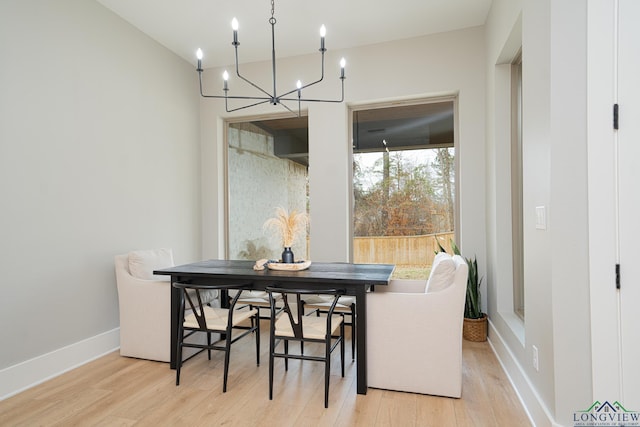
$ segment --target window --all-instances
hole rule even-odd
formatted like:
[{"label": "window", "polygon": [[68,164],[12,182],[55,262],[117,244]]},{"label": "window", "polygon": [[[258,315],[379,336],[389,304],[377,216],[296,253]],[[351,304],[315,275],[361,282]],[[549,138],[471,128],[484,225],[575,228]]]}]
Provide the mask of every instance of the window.
[{"label": "window", "polygon": [[520,51],[511,65],[511,189],[512,211],[512,243],[513,265],[513,280],[514,312],[524,320],[524,306],[523,239],[523,189],[522,166],[522,107],[523,103],[522,96],[522,55]]},{"label": "window", "polygon": [[[283,250],[281,242],[276,241],[263,231],[263,224],[269,218],[274,216],[276,207],[308,213],[308,135],[307,117],[248,121],[237,123],[227,123],[227,147],[227,255],[228,259],[279,259]],[[309,259],[307,243],[307,239],[301,239],[292,248],[296,259]]]},{"label": "window", "polygon": [[353,261],[357,263],[390,263],[396,265],[395,278],[414,279],[427,278],[438,243],[451,252],[450,244],[455,235],[455,164],[453,99],[410,105],[370,107],[353,111]]}]

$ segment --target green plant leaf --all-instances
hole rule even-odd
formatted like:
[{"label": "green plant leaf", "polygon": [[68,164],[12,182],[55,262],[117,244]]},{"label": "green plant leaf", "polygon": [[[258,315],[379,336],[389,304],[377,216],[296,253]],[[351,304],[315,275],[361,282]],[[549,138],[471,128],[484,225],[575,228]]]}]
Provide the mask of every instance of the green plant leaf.
[{"label": "green plant leaf", "polygon": [[478,269],[476,256],[473,259],[467,258],[466,261],[468,265],[467,296],[465,306],[465,317],[473,319],[481,318],[482,316],[480,292],[480,286],[482,282],[482,278],[478,279]]},{"label": "green plant leaf", "polygon": [[452,239],[451,242],[451,246],[453,251],[455,255],[461,255],[461,253],[458,247],[454,241]]}]

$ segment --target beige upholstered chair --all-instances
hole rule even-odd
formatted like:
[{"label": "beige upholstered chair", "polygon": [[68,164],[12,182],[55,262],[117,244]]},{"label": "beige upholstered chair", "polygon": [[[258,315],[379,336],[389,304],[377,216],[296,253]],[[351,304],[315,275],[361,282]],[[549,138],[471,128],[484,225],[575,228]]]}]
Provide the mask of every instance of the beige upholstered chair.
[{"label": "beige upholstered chair", "polygon": [[443,253],[435,261],[428,281],[410,281],[392,280],[388,287],[378,286],[374,292],[367,294],[367,333],[368,387],[460,398],[461,394],[462,374],[462,331],[468,267],[464,259],[457,255],[452,257]]},{"label": "beige upholstered chair", "polygon": [[[134,251],[124,254],[115,256],[115,269],[119,303],[120,327],[120,355],[165,362],[170,362],[170,326],[171,292],[170,276],[161,276],[153,275],[154,270],[170,267],[174,265],[172,249],[158,249]],[[217,303],[217,295],[214,290],[206,296],[207,300],[212,304]]]}]

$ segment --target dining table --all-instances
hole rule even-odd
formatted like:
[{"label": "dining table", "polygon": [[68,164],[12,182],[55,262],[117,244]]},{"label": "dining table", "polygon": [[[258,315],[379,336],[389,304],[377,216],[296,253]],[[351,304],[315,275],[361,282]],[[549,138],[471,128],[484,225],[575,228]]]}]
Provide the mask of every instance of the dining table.
[{"label": "dining table", "polygon": [[[387,286],[395,267],[391,264],[366,264],[339,262],[311,262],[305,269],[288,268],[275,268],[254,269],[256,262],[247,260],[217,260],[212,259],[156,270],[154,274],[171,276],[171,283],[184,282],[196,284],[228,285],[231,290],[234,286],[255,290],[264,290],[268,286],[312,289],[321,294],[323,290],[336,288],[343,289],[347,295],[355,296],[357,306],[355,324],[357,394],[367,394],[367,347],[366,343],[367,331],[367,293],[375,291],[375,286]],[[171,286],[171,347],[170,368],[176,369],[177,337],[179,321],[179,290]]]}]

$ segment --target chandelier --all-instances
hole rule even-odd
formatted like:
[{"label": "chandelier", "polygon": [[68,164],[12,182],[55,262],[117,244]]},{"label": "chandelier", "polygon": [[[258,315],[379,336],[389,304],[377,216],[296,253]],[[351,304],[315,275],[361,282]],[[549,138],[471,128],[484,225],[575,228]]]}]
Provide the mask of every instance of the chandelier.
[{"label": "chandelier", "polygon": [[[199,48],[196,53],[200,92],[201,96],[205,98],[224,98],[226,112],[232,112],[267,103],[274,105],[280,105],[292,113],[300,116],[301,102],[319,102],[340,103],[344,101],[345,59],[341,59],[340,63],[341,99],[311,99],[302,97],[302,91],[323,81],[324,77],[324,56],[326,51],[325,42],[326,29],[323,24],[320,29],[321,72],[318,80],[305,84],[298,80],[296,84],[296,88],[278,95],[276,84],[275,26],[276,22],[274,15],[274,0],[271,0],[271,17],[268,22],[271,26],[271,36],[272,50],[271,55],[273,92],[265,90],[242,75],[239,70],[238,51],[238,22],[236,18],[232,19],[233,39],[232,45],[235,49],[235,63],[236,75],[262,94],[258,96],[237,96],[229,95],[228,73],[225,69],[223,76],[223,89],[224,95],[212,95],[204,93],[202,82],[202,64],[203,52]],[[240,106],[229,109],[229,100],[237,100],[246,103]],[[283,102],[297,102],[297,113]]]}]

